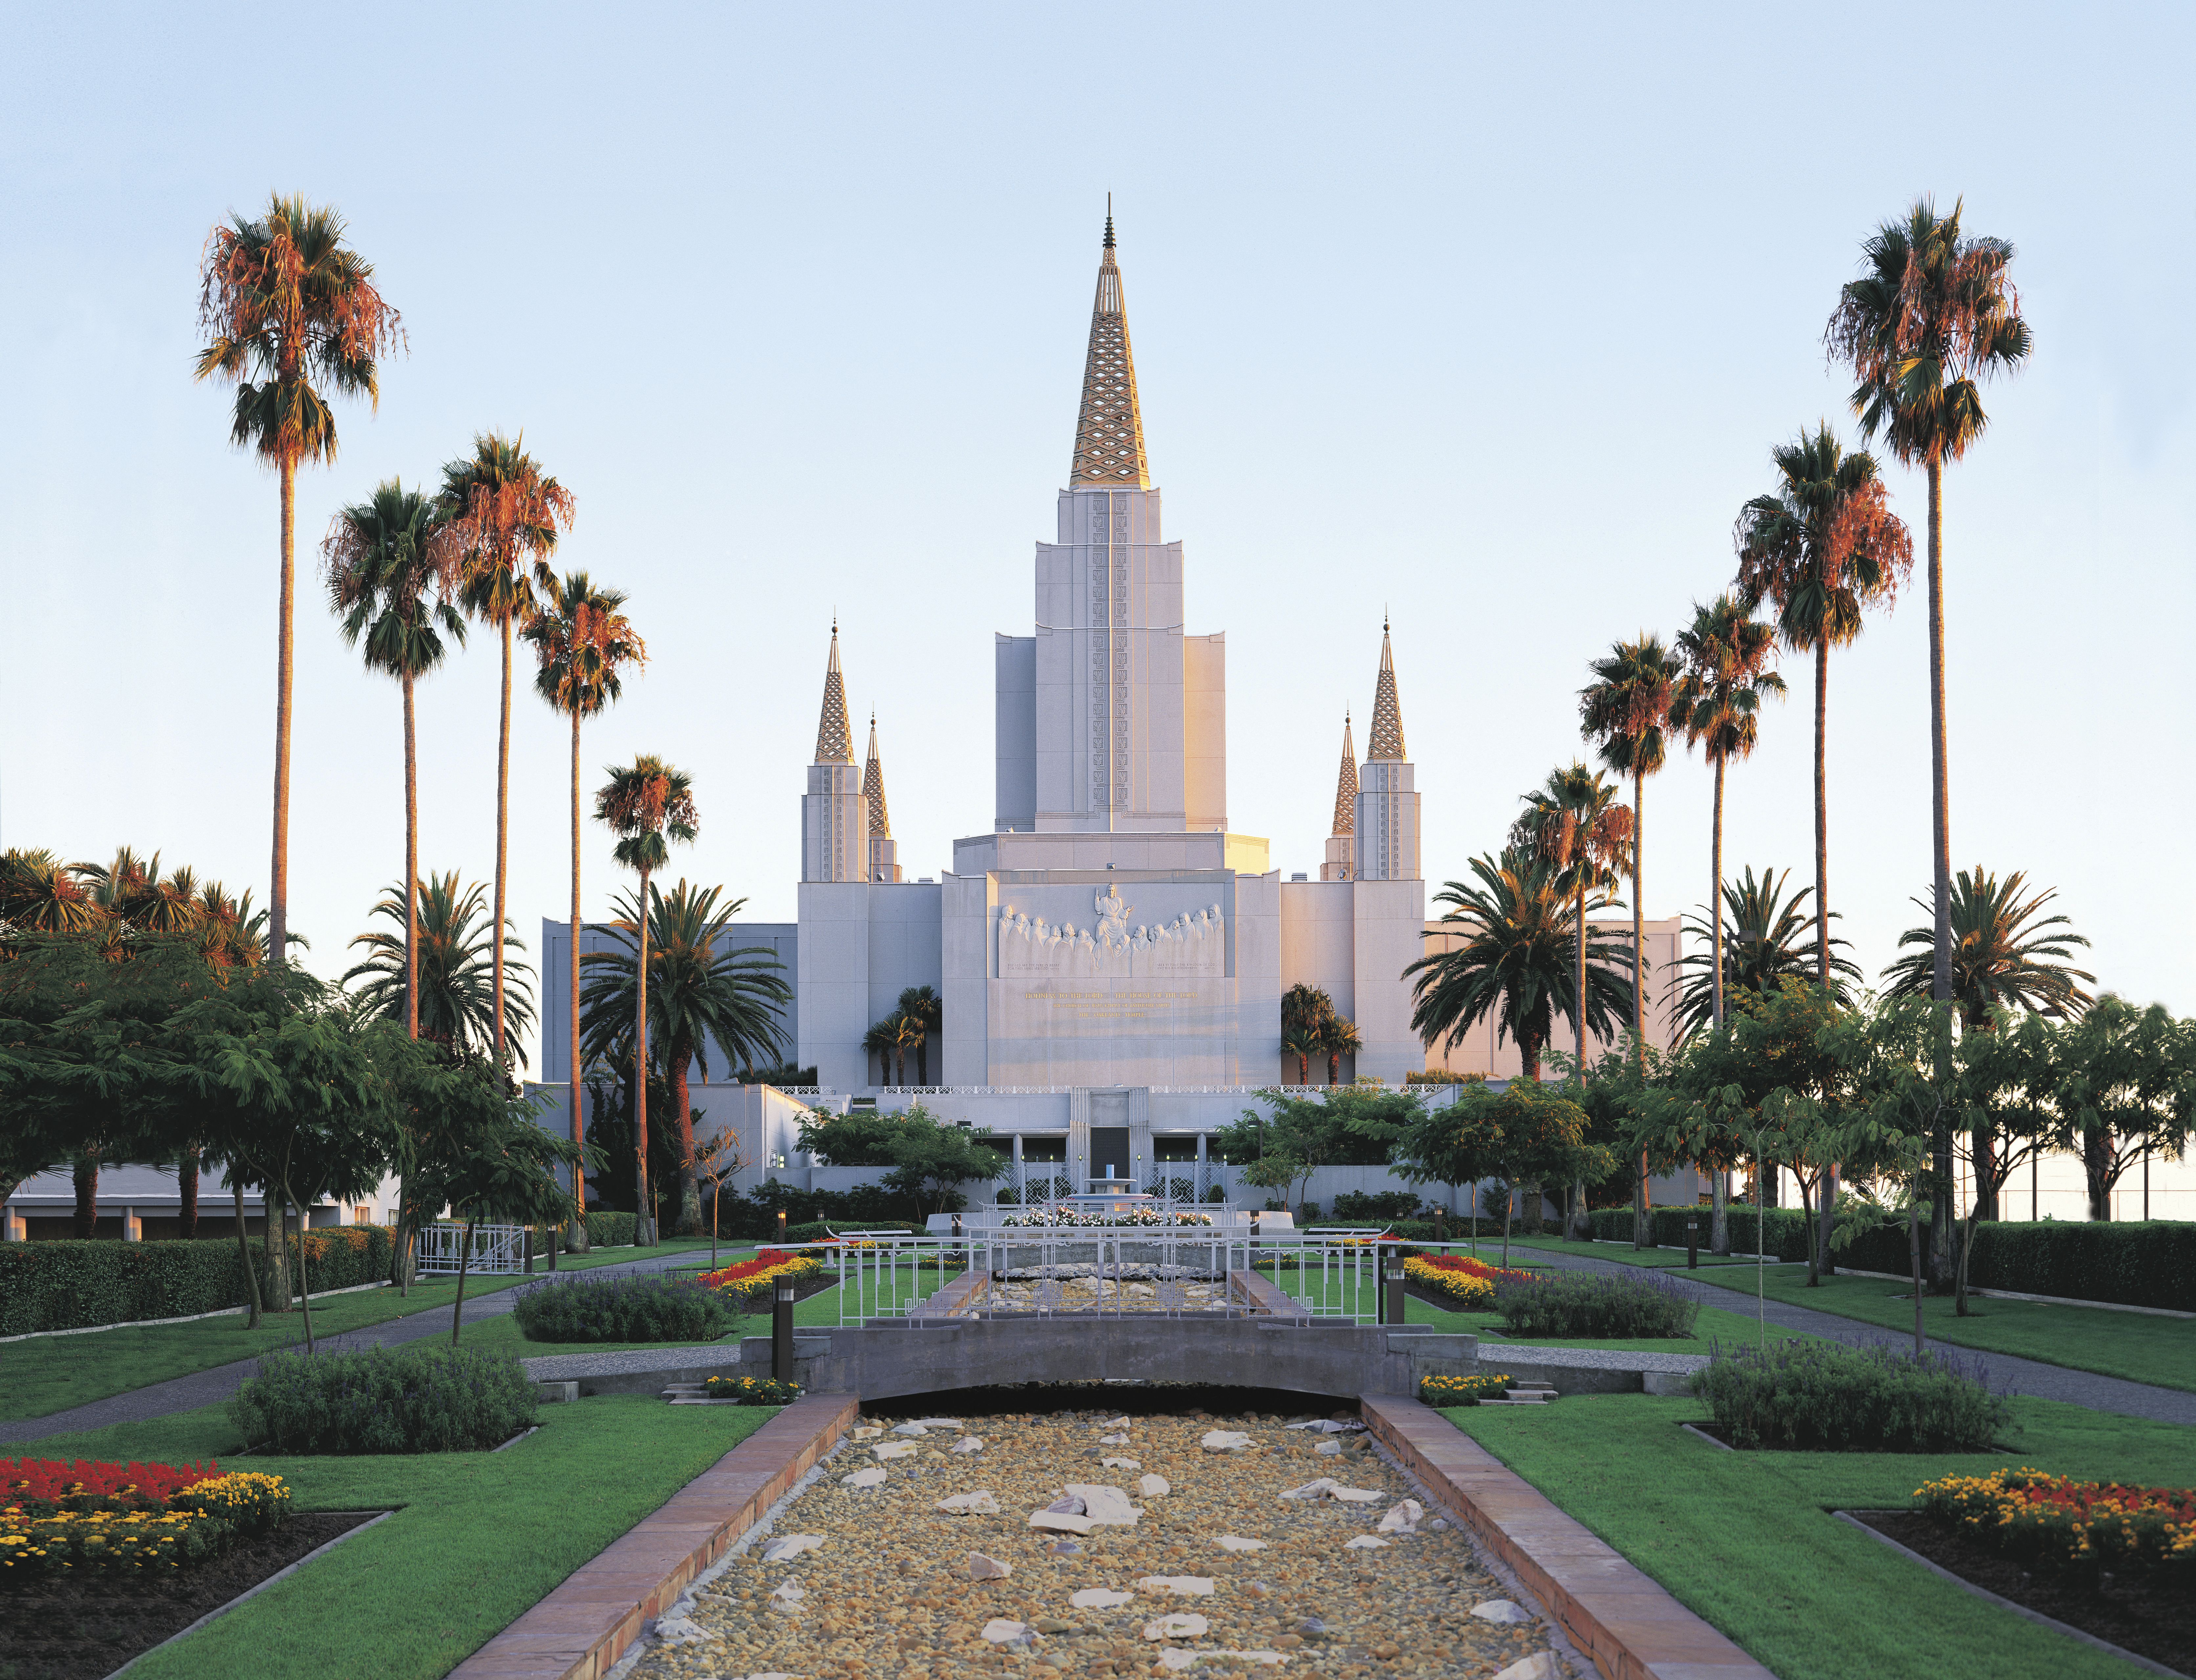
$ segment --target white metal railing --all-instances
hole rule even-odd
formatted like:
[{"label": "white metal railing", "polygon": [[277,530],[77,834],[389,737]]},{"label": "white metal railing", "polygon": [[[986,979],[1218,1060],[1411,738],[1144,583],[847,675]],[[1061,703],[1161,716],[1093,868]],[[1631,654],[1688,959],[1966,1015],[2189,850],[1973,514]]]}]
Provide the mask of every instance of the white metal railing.
[{"label": "white metal railing", "polygon": [[417,1271],[422,1273],[457,1273],[463,1256],[466,1273],[514,1274],[524,1272],[526,1227],[511,1225],[477,1225],[472,1227],[472,1243],[469,1256],[465,1250],[465,1227],[461,1223],[436,1223],[422,1227],[417,1233]]}]

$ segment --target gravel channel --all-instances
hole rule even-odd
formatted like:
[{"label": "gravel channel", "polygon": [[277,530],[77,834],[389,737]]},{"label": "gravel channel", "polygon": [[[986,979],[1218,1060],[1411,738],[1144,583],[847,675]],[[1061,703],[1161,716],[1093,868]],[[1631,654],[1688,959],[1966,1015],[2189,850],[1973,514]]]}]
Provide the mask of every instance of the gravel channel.
[{"label": "gravel channel", "polygon": [[1239,1671],[1268,1675],[1497,1677],[1510,1680],[1561,1680],[1571,1671],[1550,1652],[1547,1631],[1479,1565],[1465,1535],[1416,1504],[1405,1478],[1378,1458],[1349,1412],[1320,1419],[1269,1413],[1137,1416],[1089,1411],[903,1419],[872,1416],[759,1539],[663,1619],[630,1678],[932,1680],[1006,1671],[1038,1680],[1058,1677]]}]

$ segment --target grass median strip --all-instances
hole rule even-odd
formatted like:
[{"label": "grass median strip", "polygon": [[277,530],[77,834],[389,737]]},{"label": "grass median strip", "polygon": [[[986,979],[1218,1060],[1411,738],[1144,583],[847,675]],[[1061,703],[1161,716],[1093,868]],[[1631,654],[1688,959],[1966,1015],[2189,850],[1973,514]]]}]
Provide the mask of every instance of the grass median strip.
[{"label": "grass median strip", "polygon": [[1844,1680],[1853,1674],[1927,1674],[1934,1680],[2118,1680],[2125,1665],[1976,1598],[1831,1516],[1833,1510],[1906,1508],[1923,1480],[2022,1464],[2085,1479],[2158,1483],[2184,1481],[2196,1431],[2029,1398],[2013,1401],[2019,1431],[2002,1451],[1983,1454],[1725,1452],[1676,1426],[1707,1417],[1698,1400],[1624,1395],[1570,1397],[1547,1409],[1453,1408],[1445,1416],[1784,1680]]},{"label": "grass median strip", "polygon": [[182,1462],[217,1455],[227,1467],[279,1474],[291,1483],[298,1510],[396,1509],[397,1514],[131,1671],[144,1680],[194,1680],[209,1674],[282,1674],[289,1680],[338,1680],[368,1671],[388,1680],[432,1680],[442,1675],[773,1415],[777,1407],[668,1407],[651,1397],[609,1396],[542,1409],[538,1431],[506,1452],[340,1458],[238,1455],[241,1445],[222,1406],[146,1423],[46,1439],[21,1450],[41,1457]]}]

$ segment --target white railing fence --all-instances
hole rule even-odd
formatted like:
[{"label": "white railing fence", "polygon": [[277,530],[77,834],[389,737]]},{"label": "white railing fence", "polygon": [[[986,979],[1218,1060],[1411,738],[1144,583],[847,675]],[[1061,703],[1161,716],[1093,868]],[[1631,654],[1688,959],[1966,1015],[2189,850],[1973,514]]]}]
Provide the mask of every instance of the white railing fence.
[{"label": "white railing fence", "polygon": [[459,1270],[461,1256],[466,1273],[517,1274],[525,1271],[526,1228],[521,1225],[475,1225],[470,1256],[465,1252],[465,1227],[460,1223],[438,1223],[422,1227],[418,1233],[417,1269],[420,1273],[455,1274]]}]

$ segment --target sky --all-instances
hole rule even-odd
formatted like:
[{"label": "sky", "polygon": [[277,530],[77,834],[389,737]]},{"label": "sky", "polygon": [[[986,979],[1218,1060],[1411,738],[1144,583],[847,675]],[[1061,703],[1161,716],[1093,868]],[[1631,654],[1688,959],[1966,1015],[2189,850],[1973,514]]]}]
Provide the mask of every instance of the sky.
[{"label": "sky", "polygon": [[[879,716],[894,831],[909,876],[938,874],[992,816],[991,633],[1030,632],[1033,561],[1066,469],[1107,193],[1112,193],[1150,460],[1186,558],[1189,630],[1228,632],[1231,828],[1270,837],[1275,868],[1317,872],[1345,712],[1370,713],[1383,613],[1390,613],[1430,894],[1500,842],[1523,790],[1581,752],[1575,692],[1614,638],[1676,629],[1730,580],[1737,509],[1771,484],[1771,447],[1826,418],[1852,442],[1847,380],[1825,362],[1822,328],[1869,231],[1925,193],[2008,240],[2035,355],[1988,393],[1989,432],[1947,476],[1945,512],[1953,858],[2056,889],[2103,988],[2193,1012],[2187,632],[2196,601],[2193,112],[2196,14],[2171,8],[1507,9],[1442,6],[436,7],[374,9],[14,8],[0,76],[2,601],[0,843],[101,859],[124,843],[266,896],[279,511],[274,477],[228,442],[228,392],[192,382],[199,251],[213,222],[288,191],[337,206],[407,332],[374,409],[343,406],[337,462],[300,474],[291,920],[330,977],[403,858],[399,694],[344,644],[318,592],[317,547],[334,511],[390,476],[429,481],[483,429],[514,430],[578,500],[559,560],[626,592],[651,663],[586,736],[587,773],[647,750],[693,775],[702,833],[673,865],[772,921],[794,915],[800,797],[835,612],[852,710]],[[1870,975],[1891,960],[1930,878],[1926,619],[1916,581],[1830,664],[1830,903]],[[419,694],[423,868],[492,872],[498,655],[485,630]],[[520,669],[511,771],[511,913],[530,951],[568,901],[568,737]],[[1812,872],[1810,673],[1801,666],[1727,794],[1725,863]],[[1708,897],[1711,775],[1679,757],[1645,788],[1643,904],[1650,917],[1691,912]],[[626,885],[592,825],[584,857],[587,914]],[[1921,476],[1887,464],[1897,509],[1922,528]]]}]

